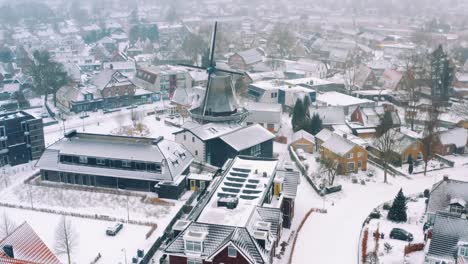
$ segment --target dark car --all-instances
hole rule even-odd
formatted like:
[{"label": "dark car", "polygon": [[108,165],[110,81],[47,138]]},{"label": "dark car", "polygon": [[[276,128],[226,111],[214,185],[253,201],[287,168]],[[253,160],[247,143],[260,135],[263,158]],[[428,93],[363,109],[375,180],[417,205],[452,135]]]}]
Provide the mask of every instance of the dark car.
[{"label": "dark car", "polygon": [[119,231],[123,228],[123,224],[121,223],[115,223],[115,224],[111,226],[106,229],[106,234],[110,236],[114,236],[118,234]]},{"label": "dark car", "polygon": [[401,240],[405,241],[409,241],[409,242],[413,241],[413,235],[405,230],[400,228],[393,228],[390,233],[390,238],[393,239]]}]

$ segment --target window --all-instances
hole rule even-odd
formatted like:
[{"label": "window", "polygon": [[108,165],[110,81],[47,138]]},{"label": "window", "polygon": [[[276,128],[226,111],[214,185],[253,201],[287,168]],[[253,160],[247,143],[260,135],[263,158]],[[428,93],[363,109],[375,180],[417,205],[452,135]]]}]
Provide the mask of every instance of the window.
[{"label": "window", "polygon": [[183,135],[184,142],[186,139],[186,135]]},{"label": "window", "polygon": [[464,210],[465,209],[461,206],[456,204],[454,204],[450,206],[450,211],[451,213],[462,214]]},{"label": "window", "polygon": [[195,150],[195,155],[198,156],[198,152],[199,151]]},{"label": "window", "polygon": [[192,142],[195,142],[195,138],[193,136],[192,138]]},{"label": "window", "polygon": [[195,252],[200,252],[202,251],[202,247],[201,242],[195,241],[187,241],[189,240],[185,241],[185,249],[186,251]]},{"label": "window", "polygon": [[360,158],[364,155],[363,154],[362,152],[358,152],[358,158]]},{"label": "window", "polygon": [[348,153],[347,156],[348,160],[349,159],[353,158],[353,153]]},{"label": "window", "polygon": [[103,159],[98,158],[96,162],[98,166],[99,165],[105,165],[105,160]]},{"label": "window", "polygon": [[122,160],[122,167],[128,167],[126,168],[131,167],[131,162],[128,160]]},{"label": "window", "polygon": [[203,263],[202,260],[192,259],[188,259],[187,262],[187,264],[201,264]]},{"label": "window", "polygon": [[88,163],[88,160],[86,156],[79,156],[79,163],[84,163],[84,164]]},{"label": "window", "polygon": [[360,161],[358,161],[358,167],[359,169],[362,168],[362,162]]},{"label": "window", "polygon": [[5,127],[4,126],[0,126],[0,137],[2,137],[6,136]]},{"label": "window", "polygon": [[349,164],[348,162],[348,172],[354,171],[354,164],[355,166],[354,162],[350,162]]},{"label": "window", "polygon": [[236,248],[232,246],[228,246],[228,256],[233,258],[237,257],[237,252]]},{"label": "window", "polygon": [[261,145],[259,144],[254,146],[251,149],[251,156],[256,157],[260,156],[261,154]]},{"label": "window", "polygon": [[468,257],[468,247],[460,247],[459,254],[459,256]]}]

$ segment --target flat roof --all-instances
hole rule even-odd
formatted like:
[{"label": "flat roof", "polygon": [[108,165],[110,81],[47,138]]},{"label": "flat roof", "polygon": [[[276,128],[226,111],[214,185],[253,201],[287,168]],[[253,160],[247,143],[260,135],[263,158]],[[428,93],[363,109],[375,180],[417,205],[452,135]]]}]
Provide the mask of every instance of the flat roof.
[{"label": "flat roof", "polygon": [[326,103],[327,105],[336,106],[351,106],[355,105],[366,104],[375,103],[374,101],[366,99],[363,99],[347,95],[342,93],[336,92],[325,92],[327,93],[320,94],[316,97],[318,102]]},{"label": "flat roof", "polygon": [[[277,160],[263,160],[249,159],[241,157],[236,157],[228,171],[226,171],[220,184],[211,198],[205,206],[197,220],[197,222],[212,224],[221,224],[229,226],[245,227],[248,223],[249,218],[258,205],[261,205],[265,193],[272,182],[278,162]],[[238,204],[236,208],[232,209],[217,206],[218,199],[223,197],[238,198]]]}]

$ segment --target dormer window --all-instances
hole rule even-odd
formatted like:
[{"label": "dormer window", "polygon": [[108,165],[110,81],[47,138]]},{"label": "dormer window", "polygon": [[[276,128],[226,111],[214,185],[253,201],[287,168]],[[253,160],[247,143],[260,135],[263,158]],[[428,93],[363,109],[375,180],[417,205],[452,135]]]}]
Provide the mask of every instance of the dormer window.
[{"label": "dormer window", "polygon": [[464,213],[464,209],[466,205],[466,202],[462,199],[456,198],[454,198],[450,200],[450,212],[456,214],[462,214]]},{"label": "dormer window", "polygon": [[207,235],[207,233],[206,232],[192,231],[188,231],[184,236],[185,251],[189,253],[201,254],[203,250],[203,243]]}]

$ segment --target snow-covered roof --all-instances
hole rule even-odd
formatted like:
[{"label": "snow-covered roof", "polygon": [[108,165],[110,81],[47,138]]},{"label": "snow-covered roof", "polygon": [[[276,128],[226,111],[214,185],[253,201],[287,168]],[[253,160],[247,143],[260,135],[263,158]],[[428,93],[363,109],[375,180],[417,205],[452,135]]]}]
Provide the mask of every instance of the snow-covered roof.
[{"label": "snow-covered roof", "polygon": [[241,151],[251,147],[262,143],[275,138],[275,135],[270,132],[258,124],[253,125],[237,130],[230,133],[221,137],[222,140],[233,148],[237,151]]},{"label": "snow-covered roof", "polygon": [[185,122],[183,126],[181,131],[174,133],[179,133],[185,131],[189,131],[196,136],[202,140],[205,141],[215,138],[217,138],[235,131],[240,129],[243,127],[239,124],[223,123],[208,123],[203,125],[193,122]]},{"label": "snow-covered roof", "polygon": [[467,129],[463,128],[454,128],[440,133],[439,136],[442,145],[454,145],[458,148],[461,148],[467,146],[468,138],[468,133]]},{"label": "snow-covered roof", "polygon": [[426,213],[435,213],[438,211],[447,211],[449,206],[454,198],[465,201],[468,201],[468,182],[449,179],[445,179],[435,184],[432,188],[430,197],[428,203]]},{"label": "snow-covered roof", "polygon": [[[185,169],[191,164],[193,157],[181,144],[161,138],[151,138],[129,137],[82,133],[70,132],[70,135],[53,144],[47,148],[39,160],[36,166],[42,169],[99,175],[106,176],[128,178],[140,178],[158,180],[172,180],[182,174]],[[81,165],[64,163],[60,162],[60,155],[81,156],[96,158],[111,159],[163,164],[161,172],[143,171],[136,173],[129,173],[125,170],[113,168]]]},{"label": "snow-covered roof", "polygon": [[463,207],[467,206],[466,205],[466,201],[464,199],[460,198],[452,198],[450,201],[451,206],[453,204],[458,204],[462,206]]},{"label": "snow-covered roof", "polygon": [[325,141],[322,145],[322,147],[327,149],[336,154],[340,156],[344,156],[356,146],[354,143],[336,134],[332,133],[332,134],[329,139]]},{"label": "snow-covered roof", "polygon": [[315,138],[320,140],[324,142],[328,140],[331,136],[334,133],[328,129],[325,128],[320,131],[320,132],[315,135]]},{"label": "snow-covered roof", "polygon": [[304,130],[300,130],[296,132],[292,135],[292,142],[295,142],[301,139],[304,139],[312,143],[315,143],[315,137],[311,134]]},{"label": "snow-covered roof", "polygon": [[261,62],[263,58],[263,53],[256,48],[253,48],[251,49],[239,52],[236,54],[242,57],[246,65],[253,64],[259,62]]},{"label": "snow-covered roof", "polygon": [[282,107],[280,104],[271,103],[264,103],[250,102],[245,106],[248,111],[248,115],[244,121],[248,123],[256,123],[277,124],[281,123]]},{"label": "snow-covered roof", "polygon": [[460,241],[466,241],[468,238],[468,220],[461,217],[452,215],[444,212],[440,212],[436,214],[434,221],[434,225],[432,229],[432,236],[426,256],[430,257],[434,257],[440,259],[450,260],[455,261],[454,256],[456,256],[458,252],[458,245]]},{"label": "snow-covered roof", "polygon": [[[212,224],[221,224],[229,226],[245,227],[248,223],[250,217],[254,209],[263,203],[263,197],[271,185],[276,172],[277,160],[261,160],[236,157],[228,171],[224,175],[222,181],[202,211],[197,220],[198,222]],[[217,202],[220,197],[229,197],[238,199],[238,204],[236,208],[232,209],[217,206]]]},{"label": "snow-covered roof", "polygon": [[325,92],[327,93],[319,94],[317,97],[317,101],[325,104],[331,106],[348,106],[359,105],[374,104],[374,101],[369,100],[367,99],[363,99],[347,95],[342,93],[336,92]]},{"label": "snow-covered roof", "polygon": [[323,124],[326,125],[330,125],[345,124],[345,113],[343,107],[337,107],[333,106],[329,107],[321,107],[317,108],[312,106],[309,108],[310,116],[314,116],[312,115],[317,114],[321,119]]}]

